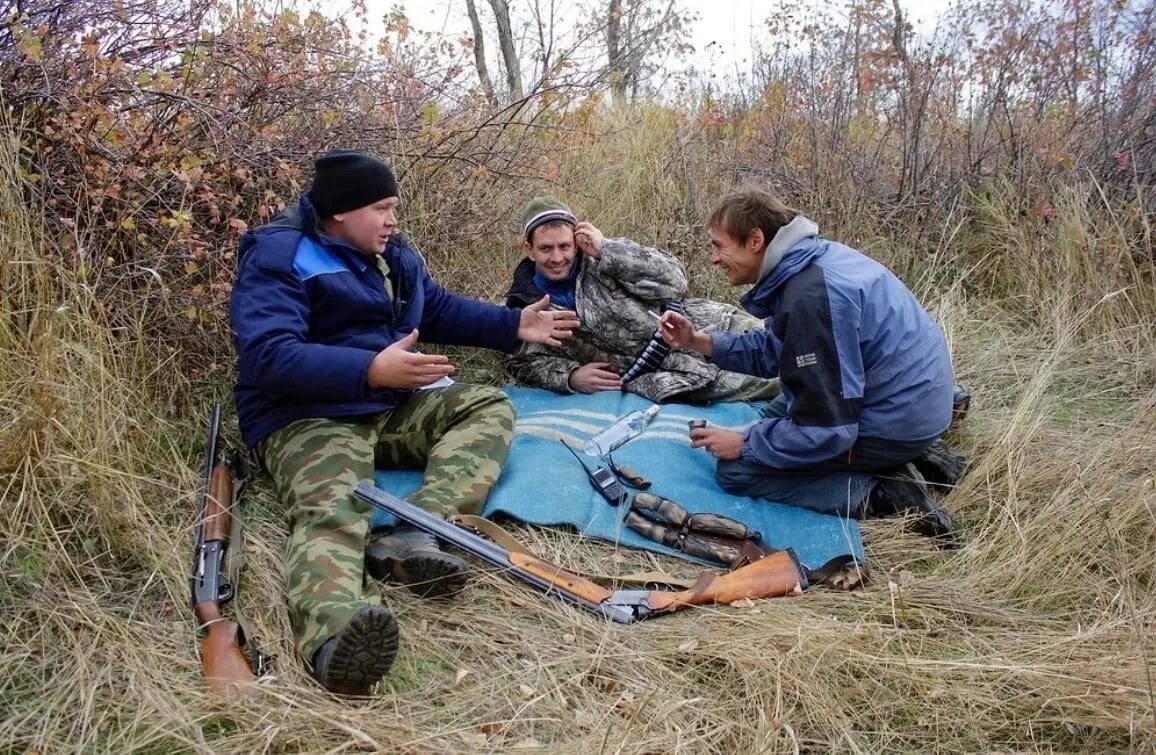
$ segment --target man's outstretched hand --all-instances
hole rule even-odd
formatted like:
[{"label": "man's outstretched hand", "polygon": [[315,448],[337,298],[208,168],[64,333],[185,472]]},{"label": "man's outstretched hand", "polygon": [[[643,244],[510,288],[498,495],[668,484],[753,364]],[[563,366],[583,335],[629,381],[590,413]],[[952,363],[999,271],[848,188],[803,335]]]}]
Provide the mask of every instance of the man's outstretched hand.
[{"label": "man's outstretched hand", "polygon": [[418,341],[419,331],[415,329],[377,354],[371,363],[367,375],[367,380],[370,386],[378,388],[405,389],[417,389],[453,374],[455,369],[446,356],[421,354],[410,350]]},{"label": "man's outstretched hand", "polygon": [[620,376],[610,368],[610,364],[603,362],[591,362],[576,369],[569,375],[569,387],[576,392],[588,394],[600,391],[616,391],[622,389],[622,382]]},{"label": "man's outstretched hand", "polygon": [[517,335],[521,341],[541,343],[554,347],[561,347],[561,341],[571,337],[580,324],[576,312],[569,310],[549,310],[549,297],[545,295],[542,299],[522,309]]}]

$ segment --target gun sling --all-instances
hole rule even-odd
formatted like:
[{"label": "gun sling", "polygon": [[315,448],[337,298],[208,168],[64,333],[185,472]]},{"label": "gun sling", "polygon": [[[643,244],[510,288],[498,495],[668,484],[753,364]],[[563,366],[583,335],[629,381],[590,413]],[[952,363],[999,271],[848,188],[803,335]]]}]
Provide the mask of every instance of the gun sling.
[{"label": "gun sling", "polygon": [[659,616],[691,606],[732,603],[738,600],[782,596],[802,591],[810,585],[807,574],[789,549],[774,551],[754,562],[727,573],[703,571],[690,588],[682,590],[608,589],[587,578],[536,557],[519,544],[517,549],[510,549],[455,522],[442,519],[367,482],[361,482],[354,491],[357,497],[411,525],[465,551],[500,570],[504,574],[529,584],[544,593],[612,621],[627,624]]},{"label": "gun sling", "polygon": [[[866,579],[865,569],[855,563],[854,557],[848,554],[835,557],[814,570],[798,564],[810,586],[820,585],[845,589],[855,586]],[[620,584],[644,586],[663,585],[687,589],[695,585],[696,579],[676,577],[665,572],[656,570],[617,575],[575,570],[570,570],[574,573],[596,582],[608,584]],[[476,515],[459,514],[446,518],[451,522],[475,531],[492,540],[510,552],[537,558],[535,554],[521,543],[513,534],[496,522]],[[848,571],[857,573],[861,579],[851,580],[851,584],[846,584]],[[770,550],[760,547],[760,552],[765,555]]]},{"label": "gun sling", "polygon": [[[497,543],[510,552],[535,557],[534,553],[528,549],[507,530],[492,520],[477,516],[464,514],[449,517],[447,520],[476,531]],[[693,586],[696,580],[676,577],[661,571],[651,571],[639,572],[623,575],[613,575],[571,570],[580,575],[595,582],[627,584],[643,586],[652,585],[664,585],[687,589]]]}]

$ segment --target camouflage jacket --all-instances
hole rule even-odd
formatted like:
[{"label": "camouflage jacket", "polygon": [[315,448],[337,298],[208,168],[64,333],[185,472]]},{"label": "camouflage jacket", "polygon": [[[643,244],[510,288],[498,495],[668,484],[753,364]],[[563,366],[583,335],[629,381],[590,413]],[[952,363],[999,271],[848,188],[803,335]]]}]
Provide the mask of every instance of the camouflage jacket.
[{"label": "camouflage jacket", "polygon": [[[683,265],[670,254],[626,240],[606,238],[599,259],[578,255],[581,267],[576,279],[575,305],[582,327],[559,349],[539,344],[523,344],[507,363],[508,374],[516,383],[570,394],[569,377],[572,371],[589,362],[608,362],[617,373],[624,374],[656,331],[656,321],[648,312],[660,313],[668,302],[682,300],[687,317],[701,330],[742,332],[762,325],[761,321],[730,305],[706,299],[684,299],[688,283]],[[777,393],[777,382],[720,370],[699,354],[680,350],[669,353],[658,370],[633,379],[625,389],[659,403],[695,391],[695,400],[769,398]],[[520,308],[539,300],[543,294],[533,282],[534,264],[525,258],[515,268],[506,306]]]}]

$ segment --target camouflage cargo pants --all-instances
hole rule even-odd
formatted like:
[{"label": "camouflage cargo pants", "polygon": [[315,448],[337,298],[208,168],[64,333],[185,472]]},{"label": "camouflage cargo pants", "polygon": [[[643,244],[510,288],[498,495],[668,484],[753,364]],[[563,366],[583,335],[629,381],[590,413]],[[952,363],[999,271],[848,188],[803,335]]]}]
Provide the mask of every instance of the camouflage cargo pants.
[{"label": "camouflage cargo pants", "polygon": [[[701,388],[678,395],[673,400],[695,403],[735,402],[739,401],[752,402],[769,401],[780,395],[782,391],[779,378],[764,378],[731,371],[720,370],[717,376],[709,383]],[[735,311],[727,321],[718,327],[706,327],[705,332],[720,332],[743,333],[753,329],[761,329],[765,326],[762,321],[746,312]]]},{"label": "camouflage cargo pants", "polygon": [[290,531],[286,552],[288,609],[299,655],[308,663],[317,649],[362,607],[381,603],[379,592],[366,586],[364,554],[372,507],[351,494],[359,481],[372,479],[375,468],[424,468],[423,484],[408,499],[415,504],[438,514],[480,510],[506,460],[513,433],[515,410],[504,393],[493,387],[456,384],[443,388],[417,392],[398,408],[362,422],[312,418],[295,422],[270,435],[258,448],[281,501],[287,506]]}]

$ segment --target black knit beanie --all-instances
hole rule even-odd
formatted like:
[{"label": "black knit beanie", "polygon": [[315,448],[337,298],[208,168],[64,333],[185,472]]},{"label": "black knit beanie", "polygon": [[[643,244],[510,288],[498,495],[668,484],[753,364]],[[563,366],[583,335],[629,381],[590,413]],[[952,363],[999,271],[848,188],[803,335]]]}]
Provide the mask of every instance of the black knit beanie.
[{"label": "black knit beanie", "polygon": [[317,158],[315,162],[315,176],[308,194],[320,218],[328,217],[360,208],[382,199],[399,195],[396,179],[388,165],[365,153],[351,150],[333,150]]}]

